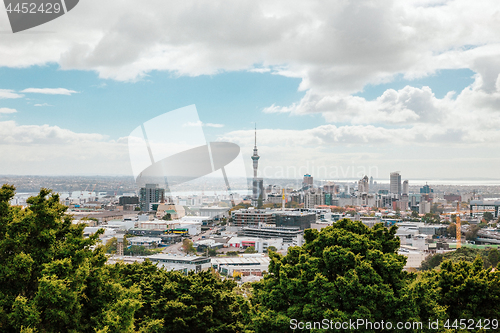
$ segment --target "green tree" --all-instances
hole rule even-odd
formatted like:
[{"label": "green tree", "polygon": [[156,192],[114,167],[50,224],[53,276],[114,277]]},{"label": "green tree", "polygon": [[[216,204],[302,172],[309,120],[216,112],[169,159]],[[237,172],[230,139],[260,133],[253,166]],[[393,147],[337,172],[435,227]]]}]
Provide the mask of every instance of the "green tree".
[{"label": "green tree", "polygon": [[[420,280],[416,284],[412,286],[412,291],[417,291],[414,295],[417,306],[421,311],[432,314],[433,310],[429,308],[429,304],[441,311],[445,310],[445,315],[441,317],[454,321],[456,319],[474,319],[476,322],[481,319],[491,318],[500,314],[500,302],[497,301],[500,297],[500,273],[489,268],[483,268],[483,263],[479,256],[474,262],[461,261],[456,263],[449,261],[444,261],[440,266],[440,270],[433,270],[423,273]],[[421,315],[421,319],[426,320],[425,315]]]},{"label": "green tree", "polygon": [[484,212],[483,215],[483,219],[487,222],[489,222],[493,220],[494,219],[494,215],[490,212]]},{"label": "green tree", "polygon": [[225,254],[228,256],[237,256],[240,254],[236,251],[229,251]]},{"label": "green tree", "polygon": [[493,267],[496,267],[500,261],[500,252],[495,248],[493,249],[491,249],[488,254],[488,258],[490,263]]},{"label": "green tree", "polygon": [[263,199],[262,194],[260,194],[257,202],[257,209],[262,209],[263,207]]},{"label": "green tree", "polygon": [[171,215],[170,213],[166,213],[162,218],[162,220],[170,221],[172,220]]},{"label": "green tree", "polygon": [[466,239],[467,240],[471,241],[476,240],[478,231],[481,229],[479,225],[471,225],[468,231],[465,233]]},{"label": "green tree", "polygon": [[417,211],[413,210],[411,214],[411,217],[414,218],[419,218],[419,215]]},{"label": "green tree", "polygon": [[374,321],[411,321],[417,319],[414,304],[406,295],[405,290],[409,274],[402,270],[406,261],[406,257],[396,254],[400,244],[396,235],[396,227],[388,229],[379,223],[370,229],[360,222],[344,219],[320,231],[313,229],[305,229],[306,244],[301,247],[291,247],[286,256],[270,252],[271,261],[268,274],[262,281],[255,283],[252,301],[254,308],[254,327],[257,332],[288,332],[291,318],[301,321],[321,321],[324,317],[336,321],[346,321],[364,318]]},{"label": "green tree", "polygon": [[218,333],[243,332],[250,319],[248,315],[249,311],[248,303],[240,296],[236,295],[233,291],[237,285],[233,281],[227,280],[222,281],[216,274],[206,271],[186,276],[178,272],[168,272],[147,261],[141,264],[117,264],[109,267],[116,279],[119,279],[123,288],[129,288],[136,286],[140,289],[144,306],[139,309],[136,314],[136,327],[149,327],[145,332],[162,332],[197,333],[211,332]]},{"label": "green tree", "polygon": [[209,248],[208,251],[208,256],[211,257],[216,257],[217,255],[217,250],[213,248]]},{"label": "green tree", "polygon": [[271,250],[271,252],[276,252],[277,250],[277,248],[273,246],[269,246],[267,249],[268,254]]},{"label": "green tree", "polygon": [[141,304],[138,292],[135,288],[126,289],[109,278],[105,265],[106,259],[103,247],[92,248],[96,243],[101,232],[96,233],[88,238],[83,238],[84,224],[73,225],[71,217],[65,214],[67,208],[59,203],[59,196],[46,189],[42,189],[39,194],[26,200],[29,206],[25,209],[10,206],[9,202],[14,194],[14,186],[3,185],[0,191],[0,332],[34,331],[39,332],[93,332],[101,330],[131,332],[134,328],[134,314]]},{"label": "green tree", "polygon": [[420,269],[424,271],[426,270],[430,270],[439,266],[443,260],[443,254],[441,254],[437,253],[437,254],[427,256],[425,260],[421,263],[421,267]]},{"label": "green tree", "polygon": [[187,238],[183,240],[182,250],[188,254],[191,253],[196,253],[196,249],[194,248],[193,243],[190,239]]},{"label": "green tree", "polygon": [[257,253],[257,251],[256,251],[254,246],[249,246],[251,247],[247,247],[244,252],[245,253],[251,254],[253,253]]},{"label": "green tree", "polygon": [[453,223],[451,224],[447,227],[447,234],[450,238],[451,237],[455,238],[456,236],[456,224]]}]

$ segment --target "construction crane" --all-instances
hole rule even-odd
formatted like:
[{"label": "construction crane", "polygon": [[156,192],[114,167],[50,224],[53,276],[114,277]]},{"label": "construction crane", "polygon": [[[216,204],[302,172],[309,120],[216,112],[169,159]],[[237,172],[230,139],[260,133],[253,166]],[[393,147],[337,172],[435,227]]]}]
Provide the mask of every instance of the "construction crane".
[{"label": "construction crane", "polygon": [[81,197],[83,196],[83,192],[85,192],[86,192],[89,186],[90,185],[87,185],[84,191],[82,191],[81,192],[80,198]]},{"label": "construction crane", "polygon": [[92,194],[94,191],[96,187],[97,183],[93,186],[93,187],[91,191],[90,190],[89,195],[93,195]]},{"label": "construction crane", "polygon": [[118,186],[116,191],[114,193],[115,198],[117,195],[117,193],[122,183],[121,181]]},{"label": "construction crane", "polygon": [[285,209],[285,188],[283,188],[282,191],[282,211],[286,210]]}]

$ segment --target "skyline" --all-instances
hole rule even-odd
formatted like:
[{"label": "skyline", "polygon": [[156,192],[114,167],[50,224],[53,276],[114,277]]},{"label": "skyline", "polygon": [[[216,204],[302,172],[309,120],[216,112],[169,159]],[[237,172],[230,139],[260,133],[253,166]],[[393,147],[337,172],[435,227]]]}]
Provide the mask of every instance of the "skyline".
[{"label": "skyline", "polygon": [[[172,3],[153,1],[143,4],[137,16],[133,1],[111,1],[104,3],[90,0],[81,3],[65,16],[25,32],[0,35],[0,155],[9,157],[0,160],[0,175],[132,175],[125,138],[135,127],[163,113],[190,105],[196,105],[207,141],[228,141],[240,145],[248,179],[252,174],[253,125],[258,124],[259,170],[269,170],[264,178],[292,178],[308,173],[318,178],[343,178],[313,175],[319,168],[336,168],[338,177],[347,174],[353,180],[352,168],[377,179],[386,179],[391,171],[400,170],[404,179],[451,180],[500,179],[494,167],[500,163],[496,153],[500,147],[500,61],[500,38],[496,33],[499,24],[494,15],[500,4],[493,2],[475,4],[465,1],[387,1],[326,4],[312,1],[287,7],[285,2],[245,2],[237,4],[223,1],[196,5],[192,2]],[[0,16],[0,31],[11,29],[4,10]],[[288,167],[297,171],[292,175],[285,173]]]}]

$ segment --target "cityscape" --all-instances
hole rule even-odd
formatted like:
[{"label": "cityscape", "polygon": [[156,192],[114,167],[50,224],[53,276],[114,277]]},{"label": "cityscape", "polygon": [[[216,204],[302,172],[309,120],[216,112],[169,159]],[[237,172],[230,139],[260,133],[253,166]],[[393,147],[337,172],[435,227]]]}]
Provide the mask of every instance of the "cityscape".
[{"label": "cityscape", "polygon": [[87,0],[4,0],[0,22],[0,333],[227,333],[350,332],[473,333],[500,332],[500,131],[500,1],[435,0],[251,1]]}]

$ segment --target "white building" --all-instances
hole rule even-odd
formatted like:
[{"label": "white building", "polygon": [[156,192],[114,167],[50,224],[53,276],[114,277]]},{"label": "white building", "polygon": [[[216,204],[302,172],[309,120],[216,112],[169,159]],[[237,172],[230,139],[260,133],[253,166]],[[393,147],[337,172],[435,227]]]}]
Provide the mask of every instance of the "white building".
[{"label": "white building", "polygon": [[420,267],[422,262],[425,260],[426,255],[424,252],[420,251],[413,247],[407,246],[403,246],[399,249],[398,254],[403,255],[407,257],[407,262],[405,266],[404,265],[404,269],[416,269]]},{"label": "white building", "polygon": [[135,246],[142,246],[149,249],[153,248],[157,248],[161,243],[161,238],[151,237],[131,237],[126,239],[128,241],[130,245]]},{"label": "white building", "polygon": [[150,260],[154,263],[158,263],[159,266],[163,267],[168,270],[182,270],[186,273],[189,271],[201,272],[200,271],[209,269],[211,266],[211,259],[206,257],[198,256],[178,256],[170,254],[157,254],[145,257]]},{"label": "white building", "polygon": [[268,247],[272,246],[279,250],[283,249],[283,238],[266,239],[251,237],[232,237],[228,242],[228,246],[233,247],[245,249],[253,246],[258,253],[262,253],[267,251]]}]

